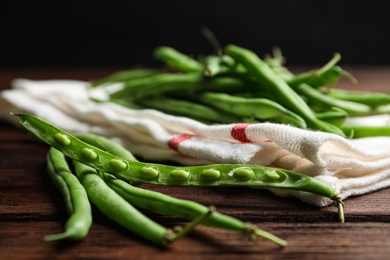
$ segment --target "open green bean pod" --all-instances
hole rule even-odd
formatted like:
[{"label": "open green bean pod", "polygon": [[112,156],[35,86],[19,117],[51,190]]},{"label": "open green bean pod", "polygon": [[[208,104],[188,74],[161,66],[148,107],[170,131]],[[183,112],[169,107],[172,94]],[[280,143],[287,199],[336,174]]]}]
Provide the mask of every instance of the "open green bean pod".
[{"label": "open green bean pod", "polygon": [[106,152],[79,139],[74,136],[35,116],[27,114],[17,114],[18,121],[25,129],[29,131],[41,140],[63,152],[68,157],[81,162],[95,169],[113,174],[117,178],[122,179],[131,183],[146,183],[164,185],[199,186],[232,186],[265,187],[281,188],[304,191],[327,197],[332,200],[338,205],[340,221],[344,221],[343,204],[338,194],[330,187],[324,183],[308,176],[296,173],[291,171],[268,167],[239,164],[220,164],[200,166],[173,166],[150,163],[145,163],[127,159]]}]

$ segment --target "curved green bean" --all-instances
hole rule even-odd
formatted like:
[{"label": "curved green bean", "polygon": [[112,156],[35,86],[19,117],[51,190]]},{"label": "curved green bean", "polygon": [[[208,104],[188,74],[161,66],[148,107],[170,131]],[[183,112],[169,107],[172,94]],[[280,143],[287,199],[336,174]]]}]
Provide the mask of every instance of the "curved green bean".
[{"label": "curved green bean", "polygon": [[65,225],[65,231],[62,233],[45,236],[45,240],[49,241],[66,239],[75,240],[80,240],[86,237],[92,224],[92,212],[87,193],[76,177],[71,171],[64,157],[63,153],[52,147],[49,151],[47,158],[47,162],[48,174],[52,182],[62,194],[66,205],[69,216],[70,216]]},{"label": "curved green bean", "polygon": [[[333,200],[337,203],[339,209],[339,213],[342,212],[342,202],[337,192],[327,185],[311,177],[286,170],[276,168],[239,164],[221,164],[201,166],[173,166],[150,163],[146,163],[138,162],[113,155],[87,143],[37,117],[27,114],[16,114],[20,124],[27,130],[46,143],[57,148],[70,158],[77,160],[98,170],[110,173],[120,179],[133,183],[147,183],[163,185],[200,186],[240,186],[281,188],[304,191],[327,197]],[[340,214],[340,219],[344,221],[343,214]]]},{"label": "curved green bean", "polygon": [[76,175],[86,190],[89,198],[96,207],[106,216],[124,227],[133,233],[156,245],[167,245],[173,237],[173,231],[169,230],[145,216],[110,188],[97,173],[95,169],[88,166],[75,160],[73,161]]},{"label": "curved green bean", "polygon": [[306,96],[309,104],[312,108],[319,107],[324,108],[320,110],[327,110],[331,107],[336,107],[343,110],[350,116],[365,116],[369,115],[373,113],[373,109],[369,106],[364,104],[351,101],[344,100],[338,99],[328,95],[324,94],[316,89],[304,83],[303,83],[296,87],[297,92],[302,95]]}]

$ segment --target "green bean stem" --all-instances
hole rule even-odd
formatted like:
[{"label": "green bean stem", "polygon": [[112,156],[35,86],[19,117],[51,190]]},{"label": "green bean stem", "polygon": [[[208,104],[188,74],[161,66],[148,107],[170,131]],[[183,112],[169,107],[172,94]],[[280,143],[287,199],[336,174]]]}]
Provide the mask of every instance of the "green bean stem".
[{"label": "green bean stem", "polygon": [[69,217],[65,225],[65,232],[58,234],[49,235],[44,238],[48,241],[66,239],[75,240],[80,240],[86,237],[92,224],[92,215],[91,206],[86,191],[77,178],[71,171],[66,161],[63,153],[52,147],[49,151],[47,161],[48,174],[51,180],[64,197],[65,202],[69,216]]},{"label": "green bean stem", "polygon": [[110,173],[120,179],[133,183],[146,183],[164,185],[199,186],[241,186],[281,188],[304,191],[327,197],[335,201],[340,204],[341,200],[336,191],[326,184],[308,176],[296,173],[291,171],[268,167],[239,164],[220,164],[201,166],[171,166],[159,164],[138,162],[113,155],[87,143],[35,116],[27,114],[16,114],[20,124],[38,138],[48,144],[57,148],[70,158],[84,163],[98,170]]}]

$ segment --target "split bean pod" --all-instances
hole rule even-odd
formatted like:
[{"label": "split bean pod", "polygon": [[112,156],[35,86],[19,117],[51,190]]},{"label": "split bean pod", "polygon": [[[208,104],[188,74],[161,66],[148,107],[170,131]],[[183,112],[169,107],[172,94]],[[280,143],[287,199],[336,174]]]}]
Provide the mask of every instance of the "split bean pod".
[{"label": "split bean pod", "polygon": [[329,186],[315,179],[308,176],[285,170],[274,168],[250,165],[232,164],[221,164],[201,166],[172,166],[159,164],[138,162],[114,155],[89,144],[35,116],[27,114],[17,114],[19,122],[23,127],[32,133],[41,140],[58,149],[70,158],[81,162],[97,170],[110,173],[120,179],[133,183],[146,183],[164,185],[199,186],[237,186],[281,188],[304,191],[327,197],[332,200],[338,205],[340,221],[344,221],[342,201],[337,193]]}]

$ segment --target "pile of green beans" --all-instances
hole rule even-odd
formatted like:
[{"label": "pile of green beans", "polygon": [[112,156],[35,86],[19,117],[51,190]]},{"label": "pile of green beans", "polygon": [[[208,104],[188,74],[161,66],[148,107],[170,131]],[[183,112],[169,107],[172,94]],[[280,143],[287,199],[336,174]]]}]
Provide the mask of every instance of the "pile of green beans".
[{"label": "pile of green beans", "polygon": [[[92,223],[92,214],[90,201],[94,205],[106,216],[136,235],[157,246],[165,246],[184,236],[200,224],[212,227],[241,232],[253,240],[260,238],[268,240],[280,246],[286,246],[286,241],[270,233],[260,229],[254,224],[243,222],[233,217],[217,212],[214,207],[207,207],[193,201],[174,198],[164,194],[134,186],[134,184],[147,183],[156,183],[153,176],[158,167],[165,171],[171,166],[141,163],[128,150],[116,143],[104,137],[88,133],[76,133],[72,135],[59,129],[38,117],[26,114],[17,115],[21,125],[41,140],[50,145],[47,159],[48,175],[63,196],[69,216],[63,233],[45,236],[47,241],[68,239],[77,241],[84,239],[87,235]],[[183,227],[178,226],[171,229],[157,223],[138,210],[138,208],[145,209],[164,214],[187,219],[191,222]],[[324,185],[306,180],[306,185],[319,185],[319,194],[330,196],[338,202],[342,203],[335,193]],[[176,168],[172,181],[167,177],[165,185],[174,185],[181,181],[185,168]],[[212,182],[216,172],[211,168],[209,172],[203,170],[206,182]],[[123,163],[128,163],[132,165],[124,176],[121,168]],[[242,171],[241,173],[236,173],[238,180],[244,181],[246,172]],[[295,182],[301,182],[298,176],[292,176]],[[305,188],[305,184],[299,184],[296,189]],[[137,169],[142,164],[142,169]],[[202,185],[201,181],[196,185]],[[285,186],[289,187],[288,181]]]},{"label": "pile of green beans", "polygon": [[[16,114],[20,125],[40,140],[50,145],[49,162],[50,175],[59,175],[63,168],[67,175],[70,171],[66,165],[65,156],[72,160],[77,178],[86,191],[81,196],[84,203],[87,197],[105,215],[123,226],[132,232],[157,245],[165,245],[181,237],[191,231],[195,226],[199,224],[238,231],[248,234],[251,239],[262,237],[282,246],[286,245],[285,241],[269,233],[259,229],[255,226],[217,212],[211,211],[206,207],[195,202],[173,198],[163,194],[146,190],[136,186],[144,183],[160,185],[201,186],[238,186],[276,188],[296,190],[309,192],[332,199],[338,208],[340,221],[344,223],[343,203],[338,193],[329,186],[311,177],[286,170],[268,167],[239,164],[220,164],[201,166],[177,166],[140,162],[128,151],[121,146],[105,138],[90,134],[71,134],[62,130],[38,117],[28,114]],[[76,203],[65,199],[69,208],[74,205],[71,217],[67,223],[65,234],[72,235],[53,235],[53,239],[71,238],[76,240],[84,237],[88,231],[91,221],[90,211],[77,215]],[[175,232],[162,226],[140,213],[135,207],[147,209],[174,216],[183,217],[193,222],[188,226]],[[63,178],[64,185],[57,185],[66,198],[70,196],[65,193],[72,193],[71,197],[77,197],[79,193],[70,191],[68,187],[81,185],[74,178],[68,182]]]},{"label": "pile of green beans", "polygon": [[208,124],[223,123],[254,122],[271,122],[287,124],[302,128],[328,132],[350,137],[359,137],[377,135],[388,135],[388,129],[371,129],[371,131],[360,131],[361,127],[356,127],[357,135],[353,136],[354,128],[345,124],[345,120],[349,117],[364,116],[389,113],[390,109],[390,94],[337,89],[336,84],[343,76],[355,81],[352,75],[337,65],[341,58],[340,54],[335,54],[333,58],[321,68],[296,74],[292,73],[285,65],[285,59],[279,49],[275,48],[272,55],[267,55],[263,60],[252,51],[235,45],[228,45],[218,51],[218,55],[210,54],[197,59],[166,46],[157,47],[153,56],[164,64],[160,69],[139,68],[132,70],[118,72],[101,79],[90,81],[91,89],[104,86],[111,83],[121,83],[123,87],[116,91],[110,92],[108,100],[135,109],[152,108],[170,114],[188,117]]}]

